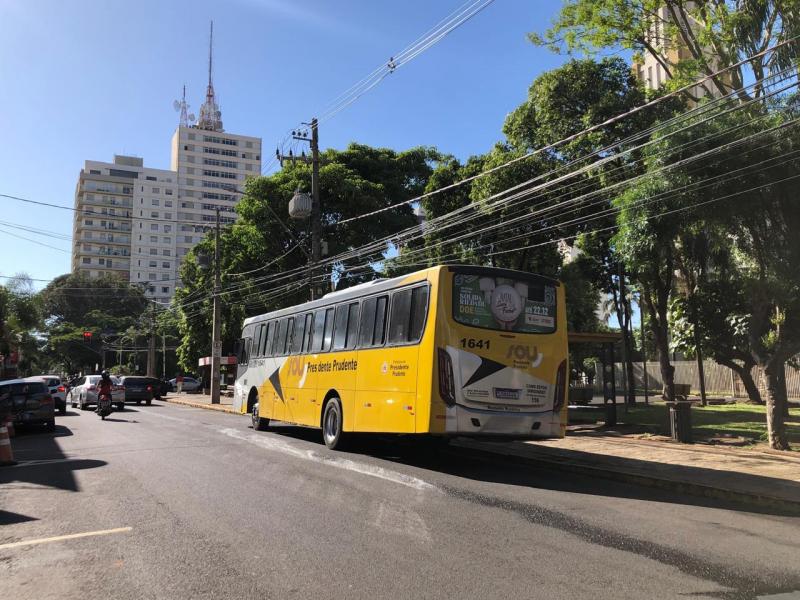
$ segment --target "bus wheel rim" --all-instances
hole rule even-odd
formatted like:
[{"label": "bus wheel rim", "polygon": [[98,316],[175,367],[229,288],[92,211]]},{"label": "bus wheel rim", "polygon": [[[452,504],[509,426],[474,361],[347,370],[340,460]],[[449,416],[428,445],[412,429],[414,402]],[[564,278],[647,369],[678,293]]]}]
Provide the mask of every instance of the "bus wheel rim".
[{"label": "bus wheel rim", "polygon": [[332,442],[336,437],[338,427],[337,416],[335,409],[330,409],[327,414],[326,423],[325,434],[328,441]]},{"label": "bus wheel rim", "polygon": [[257,427],[258,423],[258,406],[257,404],[253,406],[253,407],[251,415],[253,428],[255,429]]}]

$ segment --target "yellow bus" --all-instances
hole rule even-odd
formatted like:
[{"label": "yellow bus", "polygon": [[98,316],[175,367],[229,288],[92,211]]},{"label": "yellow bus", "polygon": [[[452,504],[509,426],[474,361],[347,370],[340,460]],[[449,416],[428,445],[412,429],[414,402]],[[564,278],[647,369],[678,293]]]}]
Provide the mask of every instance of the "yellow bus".
[{"label": "yellow bus", "polygon": [[567,334],[564,289],[558,281],[538,275],[497,268],[451,265],[434,267],[400,277],[374,281],[329,294],[321,299],[246,319],[239,344],[234,410],[251,414],[253,428],[264,431],[272,420],[321,428],[325,445],[335,450],[350,433],[424,434],[444,437],[489,435],[523,438],[551,438],[564,436],[566,423]]}]

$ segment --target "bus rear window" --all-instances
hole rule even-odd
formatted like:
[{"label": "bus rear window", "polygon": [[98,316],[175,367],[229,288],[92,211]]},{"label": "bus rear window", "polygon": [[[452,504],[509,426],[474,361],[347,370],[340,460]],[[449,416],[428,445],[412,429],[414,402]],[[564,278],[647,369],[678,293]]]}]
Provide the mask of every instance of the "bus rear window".
[{"label": "bus rear window", "polygon": [[484,276],[455,273],[453,281],[453,316],[456,322],[466,325],[489,329],[511,331],[521,333],[553,333],[556,328],[556,286],[531,280]]}]

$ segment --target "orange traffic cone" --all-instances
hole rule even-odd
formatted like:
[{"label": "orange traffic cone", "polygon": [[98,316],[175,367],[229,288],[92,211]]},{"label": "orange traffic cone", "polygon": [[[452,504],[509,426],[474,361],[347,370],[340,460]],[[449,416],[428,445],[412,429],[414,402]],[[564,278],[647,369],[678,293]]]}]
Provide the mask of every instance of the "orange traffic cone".
[{"label": "orange traffic cone", "polygon": [[14,462],[10,439],[8,433],[8,428],[4,425],[0,427],[0,466],[8,466],[18,464]]}]

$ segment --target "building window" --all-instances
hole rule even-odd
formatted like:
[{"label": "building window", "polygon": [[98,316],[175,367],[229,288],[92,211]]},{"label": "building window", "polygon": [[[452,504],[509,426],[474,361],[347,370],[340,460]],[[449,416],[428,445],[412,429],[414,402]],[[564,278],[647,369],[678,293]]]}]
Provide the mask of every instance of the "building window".
[{"label": "building window", "polygon": [[165,256],[171,256],[171,252],[170,249],[165,249],[162,249],[162,255]]},{"label": "building window", "polygon": [[149,251],[150,255],[157,255],[158,251],[157,248],[150,248]]},{"label": "building window", "polygon": [[164,214],[164,218],[169,220],[172,219],[172,213],[168,213],[170,212]]},{"label": "building window", "polygon": [[148,275],[148,279],[152,281],[154,281],[158,278],[157,277],[156,273],[149,273]]},{"label": "building window", "polygon": [[165,194],[169,196],[173,195],[173,190],[171,189],[165,189]]},{"label": "building window", "polygon": [[152,176],[146,176],[146,180],[152,181],[156,181],[157,179],[156,177]]},{"label": "building window", "polygon": [[93,226],[93,221],[94,220],[88,219],[84,221],[84,224],[87,226]]},{"label": "building window", "polygon": [[152,236],[151,234],[150,239],[150,243],[157,243],[158,239],[158,236]]},{"label": "building window", "polygon": [[171,289],[167,286],[162,286],[162,293],[167,294],[169,293],[169,289]]},{"label": "building window", "polygon": [[100,175],[101,173],[101,171],[100,170],[90,169],[90,174],[96,175]]},{"label": "building window", "polygon": [[91,258],[87,257],[83,257],[82,259],[82,263],[85,264],[91,264]]},{"label": "building window", "polygon": [[193,236],[184,236],[184,242],[187,243],[192,243],[193,238],[191,237]]},{"label": "building window", "polygon": [[172,243],[171,242],[171,237],[168,237],[166,236],[162,238],[163,243],[168,244]]},{"label": "building window", "polygon": [[191,140],[195,140],[196,138],[195,134],[193,133],[188,133],[188,139]]},{"label": "building window", "polygon": [[165,233],[167,233],[171,232],[171,225],[164,225],[164,229],[163,229]]},{"label": "building window", "polygon": [[164,206],[168,208],[171,208],[173,205],[171,200],[165,200]]},{"label": "building window", "polygon": [[170,262],[166,261],[165,261],[163,262],[162,263],[162,268],[169,269],[170,267]]},{"label": "building window", "polygon": [[248,148],[252,148],[253,146],[253,145],[252,141],[247,141],[246,143],[246,147]]},{"label": "building window", "polygon": [[158,199],[152,199],[151,201],[151,205],[157,207],[161,204],[160,203]]},{"label": "building window", "polygon": [[169,274],[167,273],[163,273],[161,277],[162,280],[165,281],[169,280]]},{"label": "building window", "polygon": [[151,218],[155,218],[155,219],[159,218],[159,213],[156,211],[151,211],[150,216],[151,214]]},{"label": "building window", "polygon": [[156,268],[157,266],[157,261],[153,260],[150,260],[148,264],[149,267],[152,268]]}]

